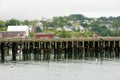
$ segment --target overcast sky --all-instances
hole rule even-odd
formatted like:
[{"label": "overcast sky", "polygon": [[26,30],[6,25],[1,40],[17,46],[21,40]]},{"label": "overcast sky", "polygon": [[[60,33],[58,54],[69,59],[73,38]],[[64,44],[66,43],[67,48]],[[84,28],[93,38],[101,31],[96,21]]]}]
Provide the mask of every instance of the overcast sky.
[{"label": "overcast sky", "polygon": [[9,19],[14,18],[22,20],[27,19],[31,20],[34,19],[40,19],[44,17],[45,18],[52,18],[54,16],[67,16],[71,14],[82,14],[88,17],[95,17],[106,16],[104,17],[113,16],[120,16],[120,0],[0,0],[0,19],[4,19],[5,20]]}]

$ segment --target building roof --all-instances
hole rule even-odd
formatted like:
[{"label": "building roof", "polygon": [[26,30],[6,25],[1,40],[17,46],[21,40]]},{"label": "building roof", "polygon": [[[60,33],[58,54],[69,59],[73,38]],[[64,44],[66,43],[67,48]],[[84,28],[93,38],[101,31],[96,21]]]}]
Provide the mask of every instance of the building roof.
[{"label": "building roof", "polygon": [[27,26],[8,26],[7,31],[25,31],[27,36],[29,35],[29,27]]},{"label": "building roof", "polygon": [[34,33],[37,35],[47,35],[51,34],[54,35],[54,33]]}]

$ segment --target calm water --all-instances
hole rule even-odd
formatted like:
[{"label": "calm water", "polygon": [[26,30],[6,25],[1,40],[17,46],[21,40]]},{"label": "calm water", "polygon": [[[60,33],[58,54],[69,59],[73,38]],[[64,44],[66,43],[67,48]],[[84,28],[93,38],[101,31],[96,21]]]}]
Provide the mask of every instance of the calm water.
[{"label": "calm water", "polygon": [[100,60],[94,59],[96,60],[69,60],[63,61],[65,60],[59,61],[37,61],[39,62],[31,61],[22,62],[24,61],[15,62],[12,62],[0,63],[0,80],[120,80],[120,60],[118,59],[108,59]]}]

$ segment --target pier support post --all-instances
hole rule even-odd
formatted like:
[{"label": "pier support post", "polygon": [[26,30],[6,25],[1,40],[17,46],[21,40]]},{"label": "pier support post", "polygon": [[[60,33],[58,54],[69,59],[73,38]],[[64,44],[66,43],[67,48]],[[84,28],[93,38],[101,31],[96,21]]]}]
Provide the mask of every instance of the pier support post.
[{"label": "pier support post", "polygon": [[4,51],[5,43],[3,41],[1,44],[1,62],[4,62],[5,58],[5,49]]},{"label": "pier support post", "polygon": [[13,42],[12,45],[12,60],[15,61],[16,61],[16,56],[17,50],[17,46],[15,42]]}]

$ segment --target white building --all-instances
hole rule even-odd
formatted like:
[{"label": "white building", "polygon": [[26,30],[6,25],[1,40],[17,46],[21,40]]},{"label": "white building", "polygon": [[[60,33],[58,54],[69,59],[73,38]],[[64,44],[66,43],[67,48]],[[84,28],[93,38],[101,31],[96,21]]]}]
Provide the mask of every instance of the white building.
[{"label": "white building", "polygon": [[112,26],[111,24],[107,24],[105,25],[108,30],[115,30]]},{"label": "white building", "polygon": [[73,30],[76,30],[77,32],[78,28],[80,32],[84,32],[84,27],[80,25],[78,26],[71,26]]},{"label": "white building", "polygon": [[64,30],[60,27],[56,28],[57,31],[61,31]]},{"label": "white building", "polygon": [[80,32],[83,32],[84,34],[85,31],[83,26],[79,26]]},{"label": "white building", "polygon": [[18,30],[18,32],[22,31],[26,32],[26,37],[29,36],[29,26],[8,26],[7,31],[10,31],[15,32],[13,31],[17,32]]},{"label": "white building", "polygon": [[66,31],[70,31],[71,33],[72,29],[68,26],[63,26],[63,27]]}]

